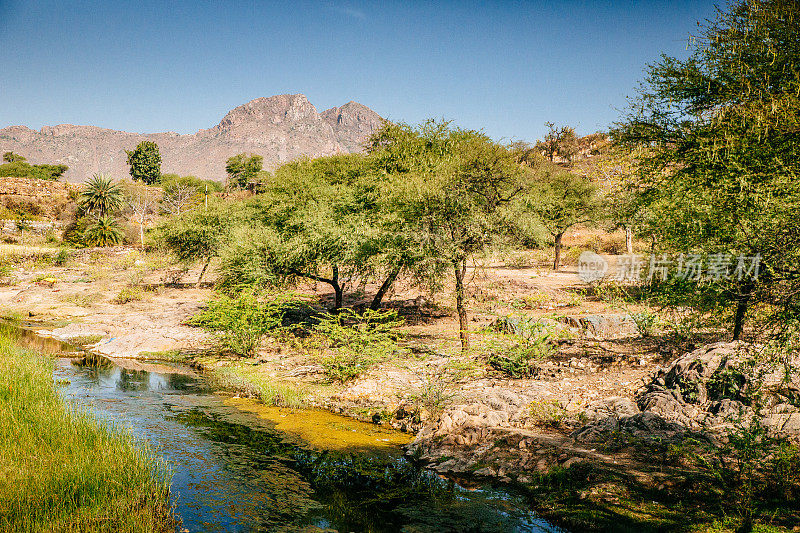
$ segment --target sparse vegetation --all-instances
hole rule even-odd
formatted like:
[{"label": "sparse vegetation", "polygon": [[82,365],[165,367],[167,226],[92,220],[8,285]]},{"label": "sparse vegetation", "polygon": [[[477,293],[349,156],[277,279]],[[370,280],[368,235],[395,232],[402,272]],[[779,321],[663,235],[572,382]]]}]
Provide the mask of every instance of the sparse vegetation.
[{"label": "sparse vegetation", "polygon": [[251,356],[256,353],[263,337],[269,333],[277,334],[285,330],[290,324],[285,324],[284,319],[289,312],[305,305],[304,300],[291,293],[272,293],[262,294],[247,288],[234,296],[221,294],[214,300],[210,301],[205,309],[190,319],[189,324],[217,333],[222,347],[234,355],[243,356]]},{"label": "sparse vegetation", "polygon": [[312,335],[305,344],[321,352],[319,360],[329,378],[334,381],[344,382],[357,378],[377,363],[388,359],[398,352],[397,338],[399,333],[395,330],[403,323],[394,311],[377,311],[367,310],[362,314],[346,309],[336,314],[325,313],[315,318],[316,322],[311,329]]}]

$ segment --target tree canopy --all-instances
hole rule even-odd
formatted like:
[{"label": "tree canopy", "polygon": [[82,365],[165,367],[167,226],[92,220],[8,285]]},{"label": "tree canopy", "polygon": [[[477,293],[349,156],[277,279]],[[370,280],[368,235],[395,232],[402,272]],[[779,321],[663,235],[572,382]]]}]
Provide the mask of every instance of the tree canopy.
[{"label": "tree canopy", "polygon": [[130,175],[134,181],[141,181],[149,186],[159,182],[161,175],[161,166],[162,160],[158,146],[155,142],[149,141],[141,141],[133,151],[126,151],[127,157],[127,163],[130,167]]},{"label": "tree canopy", "polygon": [[68,166],[60,164],[40,164],[32,165],[28,163],[26,157],[10,151],[3,154],[3,159],[4,163],[0,165],[0,177],[18,177],[53,181],[58,179],[68,170]]},{"label": "tree canopy", "polygon": [[226,163],[226,171],[228,175],[229,185],[240,189],[246,188],[250,182],[256,180],[262,170],[263,164],[263,157],[255,154],[240,153],[229,158]]},{"label": "tree canopy", "polygon": [[797,126],[800,102],[800,3],[788,0],[741,0],[702,28],[700,37],[692,41],[691,55],[685,60],[668,57],[649,67],[647,76],[626,118],[612,131],[616,143],[629,148],[645,148],[636,169],[636,198],[640,208],[648,210],[659,223],[652,230],[657,249],[675,252],[761,256],[761,271],[757,279],[733,277],[701,284],[704,289],[715,291],[715,301],[735,306],[732,313],[734,338],[739,338],[747,309],[756,302],[765,303],[775,324],[783,327],[800,317],[800,304],[795,296],[800,288],[800,179],[800,130]]}]

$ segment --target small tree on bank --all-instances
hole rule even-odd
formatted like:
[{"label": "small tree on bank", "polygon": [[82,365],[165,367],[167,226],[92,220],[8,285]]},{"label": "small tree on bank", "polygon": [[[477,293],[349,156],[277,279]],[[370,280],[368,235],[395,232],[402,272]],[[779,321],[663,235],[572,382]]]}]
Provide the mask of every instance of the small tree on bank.
[{"label": "small tree on bank", "polygon": [[446,269],[454,274],[456,307],[462,351],[467,351],[470,345],[467,310],[465,279],[468,260],[491,244],[500,231],[498,209],[526,189],[527,171],[518,162],[514,153],[495,143],[482,133],[452,128],[449,123],[430,120],[417,128],[388,124],[372,138],[372,153],[386,174],[386,189],[382,196],[387,203],[387,210],[395,214],[398,230],[416,238],[417,248],[423,252],[425,259],[417,264],[428,265],[428,272],[436,274]]},{"label": "small tree on bank", "polygon": [[212,259],[220,254],[221,249],[228,243],[232,218],[227,211],[216,205],[212,205],[208,210],[200,209],[185,212],[164,222],[156,231],[157,240],[181,262],[188,265],[200,261],[203,265],[197,281],[199,287]]},{"label": "small tree on bank", "polygon": [[559,270],[561,262],[562,240],[567,230],[576,225],[589,223],[597,219],[600,211],[597,195],[597,186],[588,179],[554,167],[537,177],[530,194],[525,196],[524,203],[535,214],[553,238],[554,246],[553,270]]}]

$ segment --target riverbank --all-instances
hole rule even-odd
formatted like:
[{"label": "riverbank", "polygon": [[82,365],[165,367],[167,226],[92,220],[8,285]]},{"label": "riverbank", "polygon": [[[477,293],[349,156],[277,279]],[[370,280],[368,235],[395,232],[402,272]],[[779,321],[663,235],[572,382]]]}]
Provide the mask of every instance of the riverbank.
[{"label": "riverbank", "polygon": [[0,530],[20,532],[56,531],[162,533],[175,530],[169,502],[169,479],[165,466],[128,433],[97,422],[89,414],[66,407],[53,382],[53,362],[47,356],[16,347],[9,335],[0,331],[0,472]]},{"label": "riverbank", "polygon": [[[283,408],[315,407],[415,434],[415,441],[408,449],[409,457],[441,475],[516,485],[531,494],[531,504],[549,518],[576,531],[728,531],[732,522],[719,521],[733,509],[725,491],[741,490],[735,483],[719,482],[692,457],[700,451],[682,446],[684,439],[731,423],[723,419],[734,410],[709,412],[719,405],[673,395],[680,390],[658,388],[659,373],[694,349],[720,339],[713,333],[693,332],[691,342],[678,340],[667,328],[642,335],[630,313],[651,311],[623,301],[617,292],[599,296],[580,291],[574,272],[551,273],[535,267],[514,267],[499,263],[470,271],[469,300],[477,350],[461,355],[453,311],[429,301],[401,279],[388,304],[404,317],[402,352],[379,362],[346,384],[327,378],[318,353],[284,339],[266,339],[251,357],[232,357],[215,349],[213,335],[185,324],[214,294],[211,286],[195,287],[198,271],[183,272],[158,255],[117,249],[74,253],[64,264],[56,265],[33,257],[17,262],[0,293],[7,314],[34,322],[41,334],[88,345],[91,351],[114,358],[178,361],[196,366],[218,387]],[[487,363],[487,343],[510,329],[532,323],[546,324],[556,338],[552,355],[538,361],[529,375],[511,376]],[[785,402],[772,406],[768,419],[785,427],[800,420],[797,408]],[[697,387],[725,370],[721,351],[698,354],[709,371]],[[784,505],[771,519],[783,525],[796,523],[797,511]],[[301,287],[309,297],[324,305],[331,297],[320,286]]]}]

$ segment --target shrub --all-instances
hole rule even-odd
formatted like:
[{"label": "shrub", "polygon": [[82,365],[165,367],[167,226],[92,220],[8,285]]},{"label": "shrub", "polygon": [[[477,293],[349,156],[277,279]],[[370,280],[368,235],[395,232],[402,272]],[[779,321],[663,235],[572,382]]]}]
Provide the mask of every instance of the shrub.
[{"label": "shrub", "polygon": [[487,362],[491,367],[515,378],[532,376],[535,362],[552,356],[557,352],[554,343],[555,333],[551,327],[534,319],[524,319],[516,317],[504,317],[495,322],[494,328],[508,335],[500,339],[496,339],[489,342],[489,354]]},{"label": "shrub", "polygon": [[727,443],[721,446],[709,445],[707,453],[695,456],[701,467],[709,477],[707,481],[719,496],[723,506],[731,509],[742,522],[737,531],[750,531],[754,522],[768,512],[768,506],[780,505],[795,509],[796,498],[800,492],[800,452],[796,446],[785,439],[771,436],[757,417],[739,422],[727,435]]},{"label": "shrub", "polygon": [[325,353],[319,360],[327,375],[332,381],[346,382],[359,376],[380,361],[387,359],[398,350],[396,328],[403,324],[394,310],[382,310],[378,311],[368,310],[361,314],[349,309],[344,309],[337,314],[324,313],[317,318],[317,322],[312,329],[313,336],[309,342]]},{"label": "shrub", "polygon": [[223,348],[230,352],[239,356],[250,356],[254,355],[263,337],[270,332],[278,333],[287,329],[289,325],[284,323],[284,319],[289,311],[305,305],[305,300],[301,300],[293,293],[260,294],[252,290],[243,290],[235,296],[221,294],[217,299],[210,301],[205,309],[190,319],[188,323],[217,333]]},{"label": "shrub", "polygon": [[529,406],[529,416],[531,420],[535,425],[539,426],[556,428],[560,427],[567,414],[566,410],[560,406],[556,400],[533,401]]},{"label": "shrub", "polygon": [[96,246],[105,247],[119,244],[123,238],[123,234],[117,221],[111,217],[107,216],[103,216],[98,218],[90,225],[86,229],[83,235],[83,240],[86,245],[91,246]]},{"label": "shrub", "polygon": [[55,255],[53,258],[53,265],[58,266],[64,266],[70,257],[70,252],[62,247]]},{"label": "shrub", "polygon": [[144,291],[142,287],[138,285],[128,285],[130,286],[123,287],[118,294],[112,301],[114,304],[125,304],[134,301],[140,301],[144,296]]},{"label": "shrub", "polygon": [[658,314],[648,309],[641,310],[643,311],[629,313],[629,314],[636,325],[639,332],[642,337],[648,337],[654,334],[656,328],[659,323],[659,319]]}]

